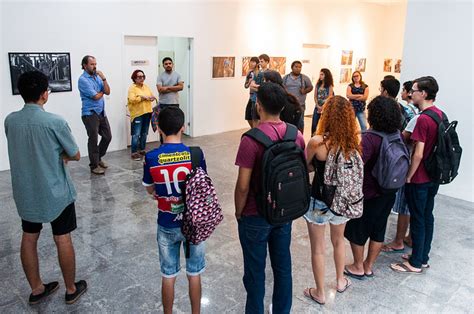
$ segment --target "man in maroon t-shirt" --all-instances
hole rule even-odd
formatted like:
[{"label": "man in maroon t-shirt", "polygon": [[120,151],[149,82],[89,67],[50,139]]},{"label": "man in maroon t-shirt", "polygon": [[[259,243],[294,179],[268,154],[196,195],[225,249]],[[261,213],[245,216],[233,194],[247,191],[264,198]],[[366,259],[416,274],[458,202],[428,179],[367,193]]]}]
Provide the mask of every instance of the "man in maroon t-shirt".
[{"label": "man in maroon t-shirt", "polygon": [[[239,237],[243,253],[244,267],[244,273],[243,282],[247,293],[245,313],[264,313],[265,277],[265,265],[268,247],[273,272],[274,284],[272,303],[274,308],[280,313],[289,313],[292,305],[292,280],[290,247],[291,239],[291,222],[278,226],[270,225],[265,218],[258,215],[256,197],[261,179],[261,161],[264,151],[263,146],[245,135],[241,141],[235,163],[239,168],[239,172],[235,190],[235,213],[238,223]],[[257,127],[274,141],[284,138],[287,125],[279,119],[280,113],[284,106],[287,98],[287,92],[279,85],[267,82],[260,85],[257,94],[256,109],[260,117],[260,123]],[[296,142],[303,150],[305,145],[302,134],[298,132]]]},{"label": "man in maroon t-shirt", "polygon": [[[438,125],[432,118],[425,114],[421,114],[418,119],[410,140],[414,141],[414,148],[405,188],[406,197],[410,210],[410,221],[413,247],[412,254],[401,256],[408,261],[401,263],[391,264],[391,268],[396,271],[406,273],[420,273],[422,269],[429,267],[428,263],[433,235],[434,219],[433,212],[435,195],[438,193],[439,184],[431,181],[425,167],[424,162],[432,152],[438,136]],[[435,106],[434,103],[439,88],[435,79],[430,76],[415,79],[410,93],[414,105],[419,108],[420,112],[431,110],[437,114],[442,118],[442,111]]]}]

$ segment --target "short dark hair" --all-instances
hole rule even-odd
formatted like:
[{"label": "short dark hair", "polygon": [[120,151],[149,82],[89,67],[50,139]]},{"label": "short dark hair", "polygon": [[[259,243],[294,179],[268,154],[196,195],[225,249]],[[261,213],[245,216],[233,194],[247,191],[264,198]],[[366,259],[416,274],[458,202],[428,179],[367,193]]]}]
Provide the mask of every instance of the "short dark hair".
[{"label": "short dark hair", "polygon": [[296,60],[291,63],[291,67],[292,69],[294,65],[297,64],[301,65],[302,67],[302,63],[298,60]]},{"label": "short dark hair", "polygon": [[403,88],[406,89],[404,90],[408,92],[412,89],[413,83],[413,81],[407,81],[403,83]]},{"label": "short dark hair", "polygon": [[392,98],[387,97],[383,96],[378,96],[371,100],[368,106],[368,121],[370,125],[374,130],[383,132],[388,133],[393,133],[401,129],[401,112],[399,104]]},{"label": "short dark hair", "polygon": [[268,70],[262,73],[265,81],[275,83],[281,86],[283,86],[283,80],[279,72],[274,70]]},{"label": "short dark hair", "polygon": [[95,59],[96,58],[90,55],[85,55],[82,59],[81,64],[81,68],[84,69],[84,66],[88,64],[89,59],[91,58]]},{"label": "short dark hair", "polygon": [[412,84],[417,83],[417,86],[418,90],[426,92],[427,94],[426,100],[435,100],[436,98],[437,93],[439,89],[437,82],[434,77],[430,76],[423,76],[425,77],[421,77],[414,80]]},{"label": "short dark hair", "polygon": [[30,102],[35,102],[39,100],[42,94],[48,90],[48,77],[43,73],[39,71],[29,71],[21,74],[18,80],[17,84],[19,92],[25,102],[25,103]]},{"label": "short dark hair", "polygon": [[167,136],[172,135],[176,135],[184,125],[185,121],[184,113],[179,107],[173,106],[168,106],[160,111],[158,117],[158,121],[159,127],[163,133]]},{"label": "short dark hair", "polygon": [[138,73],[142,73],[145,77],[145,73],[142,70],[138,69],[136,70],[134,70],[131,76],[132,81],[135,82],[136,78],[137,80]]},{"label": "short dark hair", "polygon": [[393,75],[386,75],[385,74],[384,79],[395,79],[395,76]]},{"label": "short dark hair", "polygon": [[271,82],[265,82],[260,85],[257,94],[257,99],[262,106],[264,111],[270,114],[275,115],[280,113],[285,105],[287,100],[287,93],[283,87],[275,83]]},{"label": "short dark hair", "polygon": [[167,61],[171,61],[173,64],[173,60],[169,57],[166,57],[162,59],[162,64],[163,64]]},{"label": "short dark hair", "polygon": [[257,58],[262,59],[267,62],[270,62],[270,57],[266,54],[262,54]]},{"label": "short dark hair", "polygon": [[395,98],[398,94],[400,87],[400,82],[395,78],[383,78],[385,79],[380,82],[382,88],[385,90],[390,97]]}]

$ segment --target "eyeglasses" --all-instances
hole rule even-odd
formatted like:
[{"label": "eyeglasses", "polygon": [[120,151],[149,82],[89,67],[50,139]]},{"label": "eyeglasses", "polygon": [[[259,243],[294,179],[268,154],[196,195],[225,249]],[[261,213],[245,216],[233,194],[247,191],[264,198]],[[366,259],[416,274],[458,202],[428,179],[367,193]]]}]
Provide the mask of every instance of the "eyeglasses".
[{"label": "eyeglasses", "polygon": [[144,75],[137,75],[136,77],[137,79],[141,78],[145,79],[147,77]]},{"label": "eyeglasses", "polygon": [[416,92],[422,92],[422,90],[416,90],[412,89],[408,92],[411,94],[415,93]]},{"label": "eyeglasses", "polygon": [[51,94],[52,91],[51,88],[48,87],[47,90],[48,94]]}]

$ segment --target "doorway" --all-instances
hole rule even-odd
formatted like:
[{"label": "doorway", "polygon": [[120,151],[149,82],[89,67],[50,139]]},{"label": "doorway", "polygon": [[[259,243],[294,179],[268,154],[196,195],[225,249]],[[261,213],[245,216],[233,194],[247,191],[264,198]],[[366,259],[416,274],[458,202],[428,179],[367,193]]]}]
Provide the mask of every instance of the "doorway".
[{"label": "doorway", "polygon": [[303,65],[302,69],[302,73],[306,74],[310,78],[312,83],[314,87],[313,91],[307,96],[307,103],[305,112],[305,116],[313,114],[314,106],[314,91],[316,88],[316,84],[319,79],[319,75],[321,68],[329,68],[329,56],[327,47],[317,47],[320,45],[315,45],[315,47],[303,47],[303,56],[302,61]]},{"label": "doorway", "polygon": [[[146,76],[145,82],[150,88],[154,95],[158,97],[156,82],[158,76],[163,70],[161,60],[167,56],[172,58],[174,63],[174,70],[178,72],[184,82],[184,88],[179,94],[180,107],[185,114],[185,134],[192,136],[191,113],[192,115],[191,78],[192,78],[191,71],[192,67],[191,58],[192,38],[172,37],[144,36],[130,36],[126,35],[124,38],[124,52],[123,67],[124,105],[127,106],[127,101],[128,87],[132,84],[131,75],[133,71],[139,69],[143,70]],[[131,141],[130,120],[129,114],[127,109],[126,123],[127,141],[127,146],[130,146]],[[153,132],[151,125],[146,142],[152,142],[160,140],[158,134]],[[154,102],[154,107],[158,104]]]}]

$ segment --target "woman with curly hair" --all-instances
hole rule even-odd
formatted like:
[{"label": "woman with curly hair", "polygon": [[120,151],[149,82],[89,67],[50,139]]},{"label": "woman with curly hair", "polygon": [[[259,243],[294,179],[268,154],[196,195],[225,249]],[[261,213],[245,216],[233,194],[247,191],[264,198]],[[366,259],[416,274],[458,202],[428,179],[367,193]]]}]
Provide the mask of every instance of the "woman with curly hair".
[{"label": "woman with curly hair", "polygon": [[320,304],[325,304],[324,274],[325,270],[325,227],[329,222],[331,239],[333,246],[336,271],[336,290],[340,293],[344,292],[351,284],[350,280],[344,277],[345,248],[344,237],[344,229],[348,219],[334,213],[323,204],[326,191],[324,183],[324,172],[326,160],[330,151],[340,151],[348,158],[353,151],[360,153],[360,147],[357,132],[357,127],[352,106],[348,100],[340,96],[329,97],[325,103],[315,136],[311,138],[308,144],[306,154],[309,171],[315,171],[312,187],[310,207],[305,215],[311,246],[311,259],[316,288],[308,288],[303,291],[305,296]]},{"label": "woman with curly hair", "polygon": [[[388,217],[395,200],[395,192],[387,193],[383,193],[376,179],[372,174],[373,169],[379,156],[380,148],[383,139],[378,135],[366,131],[362,136],[361,144],[363,153],[362,156],[364,163],[364,172],[363,191],[364,195],[363,214],[360,218],[350,220],[347,224],[344,235],[350,242],[354,260],[353,264],[345,266],[344,273],[349,276],[358,279],[362,279],[374,276],[373,266],[382,248],[385,234]],[[377,96],[368,104],[368,120],[372,130],[389,134],[397,132],[401,135],[399,130],[401,126],[401,112],[398,103],[392,98],[381,96]],[[370,237],[367,256],[364,261],[364,246]]]},{"label": "woman with curly hair", "polygon": [[315,107],[314,110],[312,120],[311,135],[313,135],[317,128],[318,122],[320,118],[324,103],[329,97],[334,95],[333,87],[334,87],[332,74],[331,74],[330,70],[326,68],[322,68],[320,72],[319,80],[318,80],[314,94]]}]

